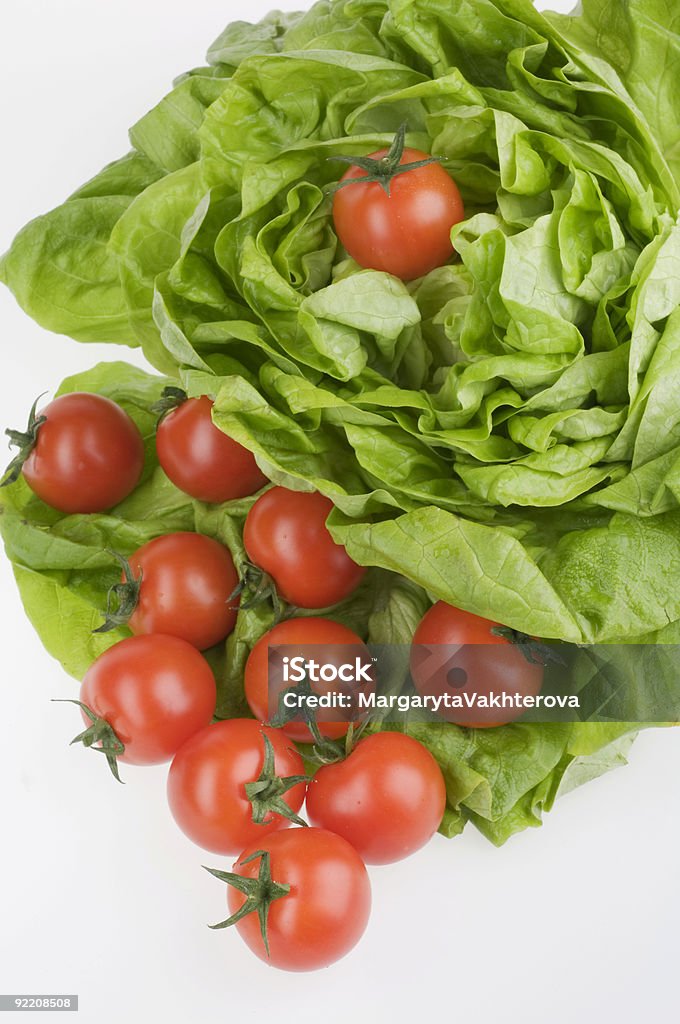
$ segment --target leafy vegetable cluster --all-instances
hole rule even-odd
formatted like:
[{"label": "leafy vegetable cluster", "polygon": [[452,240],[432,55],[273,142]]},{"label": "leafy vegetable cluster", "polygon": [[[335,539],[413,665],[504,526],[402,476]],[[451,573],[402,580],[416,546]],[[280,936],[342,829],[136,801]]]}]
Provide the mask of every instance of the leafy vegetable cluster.
[{"label": "leafy vegetable cluster", "polygon": [[[377,642],[407,641],[429,600],[436,597],[535,636],[590,643],[675,640],[680,615],[680,223],[680,16],[663,0],[585,0],[579,16],[540,15],[527,0],[321,0],[305,14],[271,14],[257,25],[232,24],[209,49],[208,66],[191,71],[131,130],[132,152],[108,167],[57,209],[26,226],[0,264],[0,277],[39,324],[80,340],[140,344],[151,364],[195,394],[212,395],[217,425],[253,452],[270,479],[294,488],[318,489],[335,502],[331,530],[356,561],[376,568],[339,616]],[[107,547],[126,553],[164,531],[195,528],[225,541],[238,556],[246,501],[211,507],[188,501],[154,466],[152,405],[165,381],[110,363],[63,385],[107,394],[127,408],[150,442],[146,479],[111,515],[63,517],[33,499],[22,481],[8,490],[1,525],[25,603],[47,647],[76,675],[123,633],[91,636],[102,594],[117,573]],[[409,144],[439,156],[463,192],[468,217],[452,236],[460,258],[408,285],[345,259],[334,234],[326,188],[339,175],[333,154],[365,155],[388,144],[405,121]],[[450,835],[471,818],[494,842],[537,820],[558,793],[622,760],[629,726],[511,726],[481,734],[442,724],[418,736],[434,751],[448,778]],[[221,713],[239,709],[239,675],[248,649],[269,623],[261,609],[242,614],[221,661]]]}]

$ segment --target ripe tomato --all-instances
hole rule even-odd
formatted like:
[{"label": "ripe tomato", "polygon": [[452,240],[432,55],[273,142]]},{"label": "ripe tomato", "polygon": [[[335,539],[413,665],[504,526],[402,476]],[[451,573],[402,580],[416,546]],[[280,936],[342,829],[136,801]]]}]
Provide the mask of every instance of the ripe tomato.
[{"label": "ripe tomato", "polygon": [[134,488],[138,482],[144,465],[144,443],[137,426],[123,409],[110,399],[94,394],[74,392],[55,399],[40,412],[33,433],[30,424],[25,438],[25,451],[30,450],[22,466],[24,478],[35,494],[50,506],[68,514],[103,512],[121,502]]},{"label": "ripe tomato", "polygon": [[253,454],[214,425],[211,416],[213,402],[206,396],[186,400],[162,418],[157,428],[156,443],[159,462],[166,474],[179,489],[201,502],[220,503],[252,494],[269,482],[257,466]]},{"label": "ripe tomato", "polygon": [[94,662],[86,674],[81,687],[80,701],[108,722],[125,749],[118,759],[126,763],[143,765],[167,762],[191,736],[211,722],[216,700],[215,680],[208,663],[194,647],[177,637],[155,634],[124,639],[107,650]]},{"label": "ripe tomato", "polygon": [[[448,262],[454,252],[450,237],[452,227],[464,219],[464,207],[457,185],[440,164],[432,163],[396,175],[389,183],[389,196],[379,181],[359,182],[341,187],[333,195],[333,218],[336,231],[345,248],[361,267],[385,271],[405,281],[413,280]],[[408,148],[403,150],[399,163],[404,164],[428,159],[428,153]],[[351,165],[340,181],[366,177],[367,171],[357,165]],[[369,159],[378,161],[388,156],[390,151],[384,149],[370,155]]]},{"label": "ripe tomato", "polygon": [[[270,832],[288,827],[292,822],[284,816],[267,811],[261,824],[253,822],[253,807],[246,791],[246,784],[254,784],[262,772],[265,762],[265,735],[270,740],[274,754],[273,772],[281,779],[304,776],[304,765],[300,755],[289,740],[277,730],[264,727],[253,719],[232,719],[211,724],[194,735],[183,745],[174,758],[168,776],[168,800],[174,819],[185,834],[196,844],[217,854],[234,854],[250,843],[256,843]],[[269,786],[269,795],[284,795],[285,802],[293,813],[299,811],[305,797],[306,783],[301,781],[286,790],[274,781]],[[265,801],[268,794],[265,790],[260,796]]]},{"label": "ripe tomato", "polygon": [[246,518],[243,539],[248,556],[254,564],[271,576],[281,597],[291,604],[308,609],[324,608],[340,602],[357,588],[366,570],[354,562],[342,546],[334,542],[325,524],[333,505],[329,499],[317,492],[295,492],[282,487],[274,487],[257,499]]},{"label": "ripe tomato", "polygon": [[[433,605],[423,617],[414,634],[411,655],[411,673],[417,690],[423,695],[464,694],[503,699],[503,694],[537,695],[543,684],[543,665],[529,662],[522,651],[523,647],[491,632],[498,624],[439,601]],[[441,708],[439,714],[450,721],[473,728],[486,728],[506,724],[521,716],[524,708],[507,706],[502,708],[484,707]]]},{"label": "ripe tomato", "polygon": [[231,596],[238,584],[238,577],[231,555],[225,546],[213,539],[198,533],[180,532],[159,537],[142,546],[130,557],[129,562],[133,575],[141,578],[137,604],[129,619],[129,626],[135,634],[162,633],[180,637],[201,650],[219,643],[234,629],[236,614]]},{"label": "ripe tomato", "polygon": [[[284,678],[283,657],[312,659],[334,666],[353,663],[358,656],[366,672],[372,664],[370,653],[358,635],[343,625],[322,617],[310,617],[286,620],[277,624],[256,642],[246,662],[244,681],[246,698],[253,714],[262,722],[270,722],[278,708],[281,693],[297,684]],[[344,736],[348,729],[352,709],[338,708],[319,709],[316,723],[322,736],[333,740]],[[338,681],[320,681],[310,681],[311,690],[318,694],[347,693],[350,700],[356,695],[358,687]],[[280,727],[283,732],[296,742],[312,742],[314,738],[300,715]],[[283,644],[287,648],[276,653],[269,649]]]},{"label": "ripe tomato", "polygon": [[[366,867],[354,848],[341,837],[329,831],[313,828],[295,828],[287,831],[272,833],[245,849],[233,868],[234,875],[254,881],[253,888],[263,903],[271,900],[266,925],[269,953],[265,945],[258,914],[252,911],[235,923],[237,930],[250,949],[261,959],[273,966],[290,971],[309,971],[326,967],[340,959],[354,947],[365,931],[371,908],[371,889]],[[242,909],[247,895],[231,886],[227,894],[228,906],[232,915]],[[266,881],[267,874],[276,886],[287,887],[273,895]]]},{"label": "ripe tomato", "polygon": [[362,739],[344,761],[322,767],[315,774],[309,786],[306,805],[310,823],[337,833],[351,843],[366,863],[380,864],[389,863],[405,858],[423,846],[437,830],[443,817],[446,801],[445,785],[441,770],[431,753],[415,739],[399,732],[380,732]]}]

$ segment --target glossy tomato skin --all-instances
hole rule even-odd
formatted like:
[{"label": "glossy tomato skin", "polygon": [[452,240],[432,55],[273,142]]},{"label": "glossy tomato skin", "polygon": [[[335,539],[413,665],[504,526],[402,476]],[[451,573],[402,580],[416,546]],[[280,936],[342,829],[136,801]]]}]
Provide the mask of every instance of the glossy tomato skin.
[{"label": "glossy tomato skin", "polygon": [[[189,739],[176,754],[169,771],[167,792],[171,811],[176,822],[187,837],[202,848],[221,855],[234,855],[251,843],[256,843],[273,831],[286,828],[292,823],[279,814],[269,815],[265,823],[257,824],[252,821],[252,806],[246,795],[245,784],[256,781],[263,769],[265,750],[263,735],[267,735],[274,750],[276,775],[283,777],[305,774],[304,763],[291,741],[277,730],[265,727],[251,719],[233,719],[209,725]],[[300,783],[284,794],[283,798],[293,811],[298,812],[305,798],[306,784]]]},{"label": "glossy tomato skin", "polygon": [[47,420],[39,428],[36,444],[23,465],[22,471],[27,483],[37,496],[50,506],[68,514],[103,512],[113,507],[129,495],[139,481],[144,466],[144,443],[137,426],[123,409],[110,399],[94,394],[75,392],[58,397],[39,412]]},{"label": "glossy tomato skin", "polygon": [[[365,865],[353,847],[341,837],[328,831],[314,828],[293,828],[284,832],[275,832],[245,849],[234,865],[233,871],[245,877],[257,877],[260,865],[260,857],[245,865],[243,861],[258,850],[270,852],[271,879],[280,884],[288,884],[291,892],[271,903],[267,926],[270,956],[266,953],[256,912],[248,914],[235,926],[248,947],[261,959],[272,966],[289,971],[311,971],[326,967],[340,959],[354,947],[365,931],[371,908],[371,889]],[[237,890],[229,886],[227,898],[230,915],[240,909],[246,897]]]},{"label": "glossy tomato skin", "polygon": [[196,499],[208,503],[219,503],[253,494],[269,482],[257,465],[252,453],[215,426],[211,417],[213,403],[208,396],[188,399],[163,417],[157,428],[156,444],[159,461],[166,474],[179,489]]},{"label": "glossy tomato skin", "polygon": [[126,748],[118,759],[126,763],[140,765],[160,764],[169,761],[189,738],[212,720],[216,699],[216,688],[213,673],[203,656],[191,645],[176,637],[156,634],[124,639],[107,650],[94,662],[86,674],[81,687],[80,700],[109,723]]},{"label": "glossy tomato skin", "polygon": [[[285,653],[289,658],[318,656],[326,662],[337,666],[358,656],[367,665],[371,663],[370,653],[359,636],[343,625],[321,616],[285,620],[276,625],[256,642],[246,662],[244,681],[246,699],[255,717],[262,722],[270,721],[270,710],[278,708],[278,694],[294,685],[284,680],[282,670],[275,663],[269,649],[280,645],[292,645]],[[350,715],[345,710],[332,708],[319,711],[317,721],[321,735],[331,739],[338,739],[348,732]],[[297,742],[313,742],[313,738],[305,722],[293,720],[280,727],[281,731]],[[340,690],[338,683],[312,683],[313,692],[321,694]]]},{"label": "glossy tomato skin", "polygon": [[338,833],[351,843],[367,864],[391,863],[407,857],[423,846],[437,830],[442,820],[446,803],[446,791],[442,772],[433,756],[421,743],[403,733],[382,732],[363,738],[345,760],[318,769],[309,786],[306,806],[310,824]]},{"label": "glossy tomato skin", "polygon": [[135,578],[142,576],[138,603],[128,623],[135,634],[164,633],[180,637],[202,651],[220,642],[234,629],[237,613],[231,596],[238,584],[238,576],[229,550],[217,541],[199,533],[179,532],[159,537],[142,546],[128,560]]},{"label": "glossy tomato skin", "polygon": [[[340,188],[333,196],[333,218],[337,234],[348,253],[363,267],[387,272],[405,281],[413,280],[448,262],[454,251],[450,238],[451,228],[464,219],[464,207],[457,185],[439,163],[432,164],[399,174],[391,180],[389,197],[378,182],[357,183]],[[408,163],[426,159],[430,154],[406,148],[399,163]],[[365,171],[353,164],[340,180],[366,177]],[[375,159],[387,156],[387,149],[369,155]]]},{"label": "glossy tomato skin", "polygon": [[[434,604],[423,617],[414,634],[411,655],[411,674],[417,690],[422,694],[477,694],[489,697],[516,694],[535,696],[540,692],[543,682],[543,665],[529,662],[519,646],[492,632],[499,624],[467,612],[441,601]],[[524,709],[509,706],[500,708],[442,708],[438,714],[447,719],[471,728],[488,728],[510,723],[521,716]]]},{"label": "glossy tomato skin", "polygon": [[244,544],[250,560],[271,576],[281,597],[290,604],[307,609],[325,608],[340,602],[355,590],[363,578],[365,570],[351,559],[342,545],[336,544],[324,523],[334,505],[329,499],[317,492],[295,492],[282,487],[274,487],[257,499],[247,516],[244,531]]}]

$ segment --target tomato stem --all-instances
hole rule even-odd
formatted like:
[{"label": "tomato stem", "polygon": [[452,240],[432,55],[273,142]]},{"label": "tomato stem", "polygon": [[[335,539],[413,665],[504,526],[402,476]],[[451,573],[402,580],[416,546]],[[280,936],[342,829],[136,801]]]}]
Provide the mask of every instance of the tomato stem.
[{"label": "tomato stem", "polygon": [[93,633],[106,633],[128,622],[138,603],[142,580],[142,574],[141,569],[138,577],[134,576],[129,562],[122,554],[107,548],[107,553],[118,560],[122,567],[124,575],[124,581],[113,584],[108,591],[104,623],[93,631]]},{"label": "tomato stem", "polygon": [[369,723],[367,718],[358,725],[350,721],[348,730],[344,738],[336,741],[324,739],[322,747],[315,745],[310,753],[304,755],[306,760],[318,766],[324,766],[338,763],[348,758],[354,749]]},{"label": "tomato stem", "polygon": [[257,780],[245,784],[246,795],[252,806],[252,821],[256,824],[269,824],[270,814],[278,814],[299,825],[306,827],[307,823],[291,809],[282,796],[295,786],[303,783],[307,784],[310,780],[307,775],[295,775],[284,777],[277,776],[275,772],[275,756],[272,744],[268,736],[262,732],[265,750],[264,760],[262,770]]},{"label": "tomato stem", "polygon": [[342,180],[327,189],[327,194],[332,194],[349,185],[373,182],[379,184],[389,197],[392,180],[399,175],[433,163],[442,161],[442,157],[432,156],[425,159],[402,164],[401,160],[405,146],[405,137],[407,129],[407,124],[403,123],[398,130],[387,154],[381,158],[334,155],[326,159],[341,162],[357,167],[366,172],[363,176]]},{"label": "tomato stem", "polygon": [[349,757],[366,728],[368,724],[368,719],[366,719],[357,726],[354,722],[350,722],[348,731],[345,737],[344,748],[344,758]]},{"label": "tomato stem", "polygon": [[[322,735],[317,722],[315,712],[310,708],[306,698],[315,695],[309,679],[306,673],[302,680],[280,692],[277,708],[269,723],[273,728],[281,728],[291,721],[297,720],[299,715],[311,734],[315,745],[315,750],[326,751],[332,746],[335,752],[335,746]],[[296,708],[287,706],[285,699],[288,694],[293,694],[300,698],[305,698],[296,702],[300,705]]]},{"label": "tomato stem", "polygon": [[280,597],[274,580],[271,576],[259,567],[246,560],[242,562],[240,569],[240,580],[237,586],[229,596],[228,601],[232,601],[247,593],[247,600],[241,602],[236,606],[232,606],[240,610],[249,610],[261,604],[271,600],[274,612],[274,625],[291,616],[296,609],[292,606],[287,606]]},{"label": "tomato stem", "polygon": [[243,865],[261,857],[260,865],[257,878],[244,877],[234,872],[223,872],[204,865],[204,869],[215,877],[242,892],[247,897],[241,908],[225,920],[209,927],[216,930],[232,926],[252,912],[257,912],[264,945],[268,958],[270,954],[267,927],[269,910],[274,901],[287,895],[290,891],[290,885],[283,883],[277,883],[271,877],[270,852],[259,850],[239,863]]},{"label": "tomato stem", "polygon": [[43,392],[34,402],[31,408],[27,426],[25,431],[19,431],[7,428],[4,432],[9,439],[9,447],[15,447],[19,449],[17,455],[11,460],[4,473],[0,487],[7,486],[15,482],[19,478],[23,466],[36,444],[40,427],[46,422],[46,416],[36,416],[37,404],[47,392]]},{"label": "tomato stem", "polygon": [[88,706],[79,700],[71,699],[53,699],[54,702],[67,702],[77,705],[90,720],[91,724],[86,729],[71,740],[70,746],[81,741],[86,748],[90,748],[105,755],[110,769],[114,777],[118,782],[123,783],[118,771],[117,758],[125,752],[125,746],[107,720],[99,716]]},{"label": "tomato stem", "polygon": [[491,630],[492,634],[520,647],[522,654],[529,663],[545,666],[550,662],[562,665],[566,664],[565,660],[548,644],[539,641],[529,635],[506,626],[494,626]]},{"label": "tomato stem", "polygon": [[353,722],[349,723],[348,731],[343,742],[337,742],[324,737],[320,731],[315,712],[310,708],[307,699],[297,700],[298,708],[286,706],[285,698],[287,694],[293,694],[300,698],[316,695],[306,674],[302,680],[280,692],[277,710],[268,723],[275,728],[281,728],[291,721],[297,721],[299,715],[311,734],[313,743],[311,754],[306,755],[308,760],[320,765],[332,764],[342,760],[348,756],[367,724],[365,721],[357,728]]},{"label": "tomato stem", "polygon": [[169,385],[163,389],[160,399],[152,405],[150,411],[157,414],[159,423],[166,414],[178,407],[188,400],[188,395],[183,389],[175,386]]}]

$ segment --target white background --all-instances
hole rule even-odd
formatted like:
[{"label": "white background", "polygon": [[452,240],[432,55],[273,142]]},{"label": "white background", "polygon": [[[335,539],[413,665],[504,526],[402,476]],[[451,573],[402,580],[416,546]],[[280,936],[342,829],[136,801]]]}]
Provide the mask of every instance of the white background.
[{"label": "white background", "polygon": [[[189,844],[171,822],[164,795],[165,769],[125,769],[126,786],[115,785],[102,759],[66,744],[80,724],[75,712],[48,699],[77,694],[74,682],[45,654],[23,614],[7,561],[0,562],[0,611],[2,626],[2,693],[0,707],[0,992],[80,993],[82,1019],[88,1022],[275,1020],[289,1024],[318,1014],[326,1024],[373,1019],[550,1024],[676,1019],[677,997],[680,734],[676,730],[645,733],[633,750],[630,765],[561,800],[541,830],[525,832],[497,851],[471,830],[460,840],[435,839],[426,851],[399,865],[372,870],[374,913],[363,943],[341,964],[312,976],[289,975],[270,970],[250,955],[235,934],[209,931],[206,924],[226,916],[223,889],[200,868],[202,862],[227,866]],[[126,129],[162,95],[177,72],[201,63],[205,50],[227,21],[240,17],[255,20],[267,11],[270,0],[99,0],[4,0],[0,33],[0,249],[26,220],[55,205],[105,163],[126,151]],[[0,294],[2,425],[22,426],[34,396],[101,359],[139,358],[134,352],[80,344],[45,333],[24,316],[4,288]]]}]

